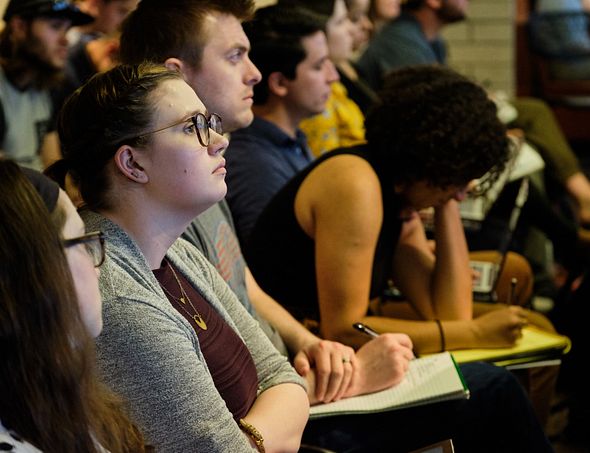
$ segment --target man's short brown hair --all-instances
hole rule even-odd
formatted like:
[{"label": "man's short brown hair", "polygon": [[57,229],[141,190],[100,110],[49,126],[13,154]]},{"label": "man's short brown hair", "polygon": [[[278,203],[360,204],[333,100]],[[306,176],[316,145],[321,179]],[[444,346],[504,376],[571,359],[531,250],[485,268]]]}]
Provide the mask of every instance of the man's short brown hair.
[{"label": "man's short brown hair", "polygon": [[[136,9],[127,17],[122,27],[120,55],[122,63],[133,64],[138,64],[144,61],[149,61],[155,63],[163,63],[167,58],[174,57],[181,59],[194,68],[198,68],[201,62],[203,51],[208,38],[204,25],[206,16],[212,12],[231,15],[242,21],[250,19],[254,12],[254,0],[142,0]],[[224,33],[223,29],[215,32]]]}]

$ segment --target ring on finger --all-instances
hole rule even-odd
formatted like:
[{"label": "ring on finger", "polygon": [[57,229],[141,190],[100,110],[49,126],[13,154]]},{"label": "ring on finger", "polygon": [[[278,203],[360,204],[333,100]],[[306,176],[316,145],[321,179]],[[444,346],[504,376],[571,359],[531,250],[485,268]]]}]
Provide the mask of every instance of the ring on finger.
[{"label": "ring on finger", "polygon": [[342,359],[342,363],[350,363],[350,361],[349,357],[343,357]]}]

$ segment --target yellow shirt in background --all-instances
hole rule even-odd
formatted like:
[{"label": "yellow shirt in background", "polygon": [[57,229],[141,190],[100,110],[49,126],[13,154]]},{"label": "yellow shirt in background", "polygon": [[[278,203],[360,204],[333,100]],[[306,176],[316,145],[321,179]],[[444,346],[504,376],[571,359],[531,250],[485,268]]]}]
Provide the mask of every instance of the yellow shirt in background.
[{"label": "yellow shirt in background", "polygon": [[331,95],[326,105],[326,109],[323,113],[316,115],[301,122],[300,127],[305,134],[312,154],[317,157],[326,152],[337,148],[355,145],[365,142],[364,117],[358,106],[348,96],[346,88],[339,82],[334,82],[331,86]]}]

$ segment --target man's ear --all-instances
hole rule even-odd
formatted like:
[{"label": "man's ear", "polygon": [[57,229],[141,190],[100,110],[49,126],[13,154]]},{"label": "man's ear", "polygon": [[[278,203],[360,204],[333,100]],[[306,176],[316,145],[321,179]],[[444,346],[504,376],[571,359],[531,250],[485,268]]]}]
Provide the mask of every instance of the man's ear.
[{"label": "man's ear", "polygon": [[288,80],[282,73],[278,72],[274,72],[269,75],[267,80],[269,92],[279,97],[283,97],[287,95],[288,91],[288,83],[287,85]]},{"label": "man's ear", "polygon": [[179,59],[174,57],[169,57],[171,58],[167,58],[164,62],[164,65],[167,69],[172,70],[176,70],[182,73],[184,72],[184,69],[185,65],[183,61]]},{"label": "man's ear", "polygon": [[172,70],[178,71],[182,76],[187,83],[192,86],[189,81],[193,79],[195,69],[193,68],[182,60],[178,58],[174,57],[170,57],[165,60],[164,65],[167,69]]},{"label": "man's ear", "polygon": [[129,145],[122,145],[116,152],[114,158],[115,164],[120,173],[127,178],[135,182],[144,184],[149,181],[149,177],[137,160],[136,156],[137,150]]}]

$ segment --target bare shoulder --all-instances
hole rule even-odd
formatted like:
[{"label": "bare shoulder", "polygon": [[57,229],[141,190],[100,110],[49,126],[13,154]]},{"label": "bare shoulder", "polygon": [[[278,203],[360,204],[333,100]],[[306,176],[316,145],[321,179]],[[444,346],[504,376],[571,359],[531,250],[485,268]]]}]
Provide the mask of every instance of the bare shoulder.
[{"label": "bare shoulder", "polygon": [[329,159],[322,163],[308,175],[301,187],[300,192],[305,193],[314,198],[316,202],[329,197],[332,201],[339,198],[354,199],[368,195],[373,196],[381,193],[380,185],[377,175],[369,163],[360,156],[349,154],[342,154]]},{"label": "bare shoulder", "polygon": [[321,164],[308,175],[301,186],[295,200],[295,212],[301,226],[310,236],[319,220],[346,222],[356,223],[356,218],[364,222],[367,218],[375,220],[375,225],[379,224],[382,213],[381,188],[377,175],[369,163],[363,158],[353,155],[340,155],[329,159]]}]

